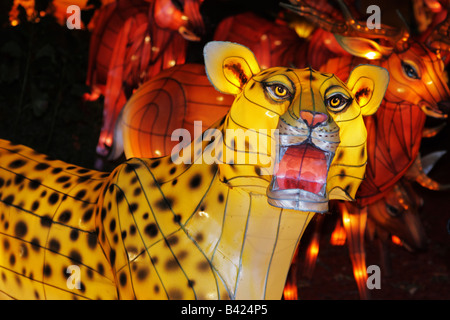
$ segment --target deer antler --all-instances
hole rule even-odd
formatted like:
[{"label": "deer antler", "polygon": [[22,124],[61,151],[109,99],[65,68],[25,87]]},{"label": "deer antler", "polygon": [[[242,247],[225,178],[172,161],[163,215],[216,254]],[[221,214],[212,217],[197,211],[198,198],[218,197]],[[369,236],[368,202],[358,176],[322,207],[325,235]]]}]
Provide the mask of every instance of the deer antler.
[{"label": "deer antler", "polygon": [[[289,0],[291,4],[283,3],[279,4],[283,7],[302,16],[323,29],[334,34],[341,45],[351,54],[359,56],[367,57],[367,51],[370,47],[379,52],[379,56],[389,54],[396,45],[402,48],[409,38],[409,32],[407,27],[399,28],[394,28],[383,24],[380,29],[375,28],[371,29],[364,23],[358,21],[353,15],[351,11],[343,0],[336,0],[343,18],[342,20],[338,21],[333,17],[318,10],[310,5],[304,0]],[[358,53],[350,47],[355,46],[355,38],[358,42],[363,43],[365,54]],[[380,45],[376,42],[368,39],[378,39],[388,43],[389,45],[385,47]],[[402,23],[405,20],[401,19]],[[354,40],[347,40],[352,38]],[[349,41],[352,43],[345,43]]]}]

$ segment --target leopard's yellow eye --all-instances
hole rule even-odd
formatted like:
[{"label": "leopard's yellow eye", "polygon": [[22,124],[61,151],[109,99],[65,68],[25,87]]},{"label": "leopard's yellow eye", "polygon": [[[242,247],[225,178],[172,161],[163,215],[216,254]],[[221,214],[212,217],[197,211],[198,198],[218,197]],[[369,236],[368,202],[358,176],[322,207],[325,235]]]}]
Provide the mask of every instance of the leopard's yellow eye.
[{"label": "leopard's yellow eye", "polygon": [[333,97],[330,101],[330,106],[334,107],[334,108],[338,107],[341,103],[341,99],[338,97],[337,96]]},{"label": "leopard's yellow eye", "polygon": [[285,87],[281,86],[276,86],[275,91],[276,94],[281,97],[286,95],[287,93],[287,91]]},{"label": "leopard's yellow eye", "polygon": [[281,84],[277,83],[272,83],[274,84],[266,84],[265,87],[267,91],[274,100],[279,101],[284,101],[290,99],[292,95],[288,88],[285,86]]},{"label": "leopard's yellow eye", "polygon": [[339,93],[335,93],[328,97],[325,101],[327,106],[331,111],[335,112],[339,112],[343,110],[351,103],[351,99],[350,99]]}]

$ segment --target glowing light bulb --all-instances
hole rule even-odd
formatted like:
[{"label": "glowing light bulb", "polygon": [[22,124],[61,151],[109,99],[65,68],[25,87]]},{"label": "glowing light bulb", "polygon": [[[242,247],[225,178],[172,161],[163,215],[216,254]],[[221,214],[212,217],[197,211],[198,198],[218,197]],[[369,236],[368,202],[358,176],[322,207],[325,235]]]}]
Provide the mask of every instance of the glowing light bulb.
[{"label": "glowing light bulb", "polygon": [[394,235],[392,235],[391,239],[393,243],[397,245],[402,246],[402,241],[401,239]]},{"label": "glowing light bulb", "polygon": [[375,58],[379,57],[379,54],[377,52],[371,51],[369,53],[368,51],[365,55],[366,58],[370,60],[377,59]]}]

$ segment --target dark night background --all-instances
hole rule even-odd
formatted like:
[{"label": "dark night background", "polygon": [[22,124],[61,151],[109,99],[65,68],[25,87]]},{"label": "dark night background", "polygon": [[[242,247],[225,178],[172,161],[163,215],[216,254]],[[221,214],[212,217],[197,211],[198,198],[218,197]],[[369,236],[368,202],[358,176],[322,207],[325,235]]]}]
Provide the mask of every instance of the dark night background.
[{"label": "dark night background", "polygon": [[[1,0],[0,8],[0,138],[26,145],[60,160],[93,169],[97,159],[95,149],[102,121],[102,101],[84,102],[81,96],[90,89],[85,85],[90,33],[86,30],[70,30],[56,23],[52,17],[45,17],[38,23],[22,23],[15,27],[8,26],[8,12],[13,0]],[[382,277],[381,290],[372,290],[373,299],[450,299],[450,233],[448,224],[450,220],[450,191],[433,192],[416,186],[416,190],[426,201],[420,214],[428,237],[427,251],[411,254],[400,246],[390,245],[393,270],[392,277]],[[325,223],[317,265],[312,281],[306,284],[302,282],[299,291],[300,299],[359,299],[358,292],[354,281],[347,246],[333,247],[328,243],[335,217],[329,217]],[[247,1],[206,0],[202,9],[210,37],[218,22],[227,15],[249,9],[271,19],[279,8],[278,1]],[[436,138],[422,140],[422,155],[437,150],[450,150],[450,134],[448,126]],[[450,183],[450,155],[446,154],[429,175],[442,183]],[[387,20],[396,22],[395,10],[391,9],[392,1],[370,1],[370,4],[377,4],[381,6],[383,23]],[[195,62],[201,61],[201,48],[208,37],[201,43],[189,46],[188,61]],[[410,1],[395,1],[395,6],[401,10],[407,21],[413,25]],[[374,244],[367,243],[367,265],[379,264],[378,250]],[[104,170],[111,170],[117,163],[104,162]],[[303,239],[305,244],[312,230],[308,229]],[[37,5],[46,6],[49,0],[40,0]],[[85,13],[84,18],[89,19],[89,13]]]}]

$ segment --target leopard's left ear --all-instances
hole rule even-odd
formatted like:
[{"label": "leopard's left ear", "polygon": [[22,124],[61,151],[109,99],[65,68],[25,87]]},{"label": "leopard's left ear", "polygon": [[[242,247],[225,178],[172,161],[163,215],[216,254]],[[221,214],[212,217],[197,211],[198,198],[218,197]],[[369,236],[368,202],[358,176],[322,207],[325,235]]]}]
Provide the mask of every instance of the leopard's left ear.
[{"label": "leopard's left ear", "polygon": [[359,65],[353,69],[348,79],[347,84],[348,88],[352,91],[356,101],[361,108],[362,116],[368,116],[374,114],[377,110],[383,100],[389,81],[389,72],[384,68],[372,65]]},{"label": "leopard's left ear", "polygon": [[218,41],[214,41],[206,44],[204,51],[206,73],[210,81],[218,91],[228,94],[236,94],[240,93],[243,87],[250,79],[254,75],[260,72],[260,68],[256,59],[251,50],[244,46],[236,43]]}]

